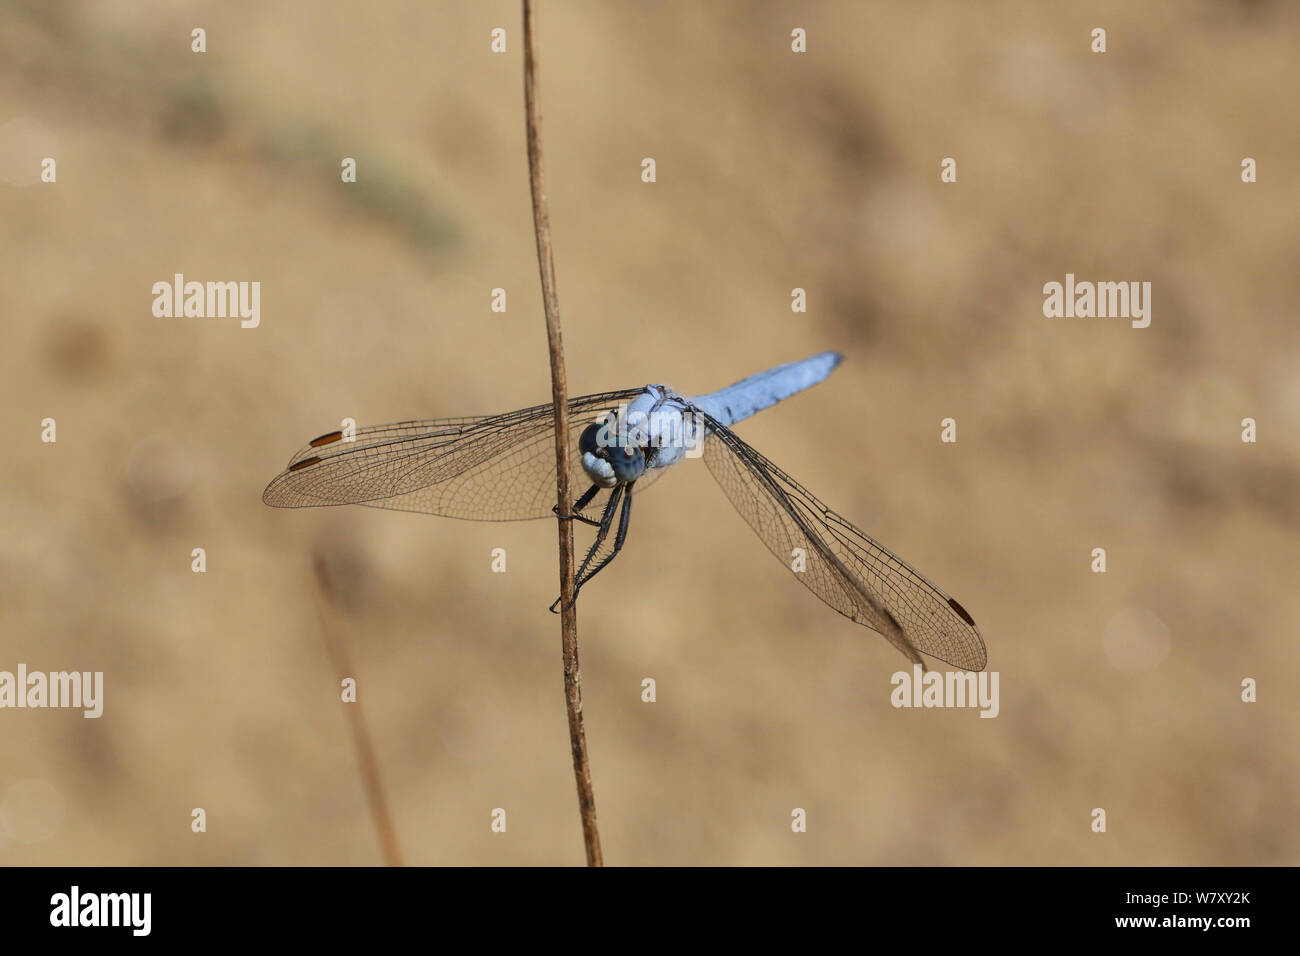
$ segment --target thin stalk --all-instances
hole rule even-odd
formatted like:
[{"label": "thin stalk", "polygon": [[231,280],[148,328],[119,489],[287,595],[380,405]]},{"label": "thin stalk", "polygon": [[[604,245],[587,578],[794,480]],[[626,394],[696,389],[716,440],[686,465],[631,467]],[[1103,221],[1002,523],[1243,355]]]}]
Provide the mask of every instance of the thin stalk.
[{"label": "thin stalk", "polygon": [[554,410],[557,489],[562,651],[565,695],[571,750],[588,866],[603,866],[583,717],[574,590],[574,551],[573,528],[569,483],[570,461],[567,386],[547,202],[544,190],[534,45],[535,25],[535,5],[532,0],[523,0],[524,78],[526,133],[533,214],[548,341]]},{"label": "thin stalk", "polygon": [[[397,834],[388,805],[377,756],[359,697],[344,707],[359,765],[361,779],[386,864],[395,868],[403,865]],[[335,613],[329,617],[336,617],[339,610],[338,598],[322,555],[316,554],[312,563],[319,591],[320,635],[332,664],[339,678],[356,677],[356,672],[347,649],[335,632],[333,621],[327,618],[326,607]]]}]

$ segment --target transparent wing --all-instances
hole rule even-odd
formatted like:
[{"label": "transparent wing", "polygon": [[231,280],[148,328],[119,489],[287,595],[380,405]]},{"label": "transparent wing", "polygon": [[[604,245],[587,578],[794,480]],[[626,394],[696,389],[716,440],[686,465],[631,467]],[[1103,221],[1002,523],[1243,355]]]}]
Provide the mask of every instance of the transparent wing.
[{"label": "transparent wing", "polygon": [[839,515],[723,425],[702,412],[709,430],[703,456],[706,464],[735,507],[772,552],[787,568],[793,570],[794,548],[804,549],[807,569],[794,573],[797,579],[837,612],[878,632],[912,660],[921,663],[918,651],[965,670],[982,671],[987,661],[985,645],[971,616],[953,599],[909,565]]},{"label": "transparent wing", "polygon": [[[263,493],[263,502],[276,508],[353,504],[476,520],[519,520],[551,516],[555,501],[555,468],[553,411],[550,403],[498,415],[413,421],[358,429],[353,442],[342,442],[340,432],[323,435],[299,450]],[[576,444],[582,430],[601,415],[636,397],[642,389],[630,389],[570,399],[571,491],[576,499],[592,485],[582,467]],[[583,512],[599,515],[610,493],[603,489]],[[636,483],[641,492],[662,472],[652,470]]]}]

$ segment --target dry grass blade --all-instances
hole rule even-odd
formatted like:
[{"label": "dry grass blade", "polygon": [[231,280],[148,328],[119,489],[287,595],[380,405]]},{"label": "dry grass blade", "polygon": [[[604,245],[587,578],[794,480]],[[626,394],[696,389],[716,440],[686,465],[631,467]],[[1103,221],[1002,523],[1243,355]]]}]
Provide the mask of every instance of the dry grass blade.
[{"label": "dry grass blade", "polygon": [[[403,862],[394,825],[388,806],[377,758],[364,716],[360,697],[344,707],[360,767],[361,778],[382,847],[385,861],[390,866],[402,866]],[[320,634],[332,663],[340,679],[356,674],[344,643],[338,637],[326,613],[326,608],[338,612],[339,602],[323,557],[318,553],[313,560],[313,569],[319,590]]]},{"label": "dry grass blade", "polygon": [[574,553],[572,521],[563,519],[571,513],[572,498],[569,487],[570,456],[566,377],[547,204],[544,190],[540,137],[540,114],[537,100],[535,42],[535,4],[530,0],[523,0],[525,117],[533,213],[548,340],[555,421],[555,444],[557,471],[558,536],[560,575],[562,647],[565,693],[571,748],[588,866],[603,866],[583,719],[574,594]]}]

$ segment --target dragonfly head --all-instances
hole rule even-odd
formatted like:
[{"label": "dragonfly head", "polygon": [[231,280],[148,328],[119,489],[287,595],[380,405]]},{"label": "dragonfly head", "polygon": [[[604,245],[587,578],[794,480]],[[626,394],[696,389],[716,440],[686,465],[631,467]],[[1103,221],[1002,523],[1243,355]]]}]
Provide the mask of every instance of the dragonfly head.
[{"label": "dragonfly head", "polygon": [[645,453],[633,436],[619,430],[608,422],[591,423],[581,434],[579,444],[584,470],[594,483],[604,488],[611,488],[621,483],[629,483],[641,477],[645,470]]}]

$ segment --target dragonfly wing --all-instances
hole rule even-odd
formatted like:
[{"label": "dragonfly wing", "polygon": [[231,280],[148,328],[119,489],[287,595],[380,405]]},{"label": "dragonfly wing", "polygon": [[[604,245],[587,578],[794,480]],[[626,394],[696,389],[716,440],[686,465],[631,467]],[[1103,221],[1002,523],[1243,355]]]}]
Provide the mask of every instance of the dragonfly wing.
[{"label": "dragonfly wing", "polygon": [[918,651],[965,670],[981,671],[987,662],[986,648],[976,625],[964,608],[908,564],[839,515],[727,428],[706,415],[709,432],[704,444],[704,461],[730,500],[778,560],[793,570],[795,548],[804,549],[806,567],[794,576],[837,612],[878,632],[914,662],[921,663]]},{"label": "dragonfly wing", "polygon": [[[553,409],[550,403],[498,415],[414,421],[359,429],[353,442],[343,442],[339,432],[323,435],[295,453],[286,470],[270,482],[263,494],[264,503],[278,508],[354,504],[477,520],[518,520],[550,516],[555,502],[555,471]],[[591,486],[576,448],[580,432],[599,415],[637,397],[641,388],[585,396],[570,400],[571,490],[576,499]],[[598,515],[609,495],[604,489],[584,510]]]}]

